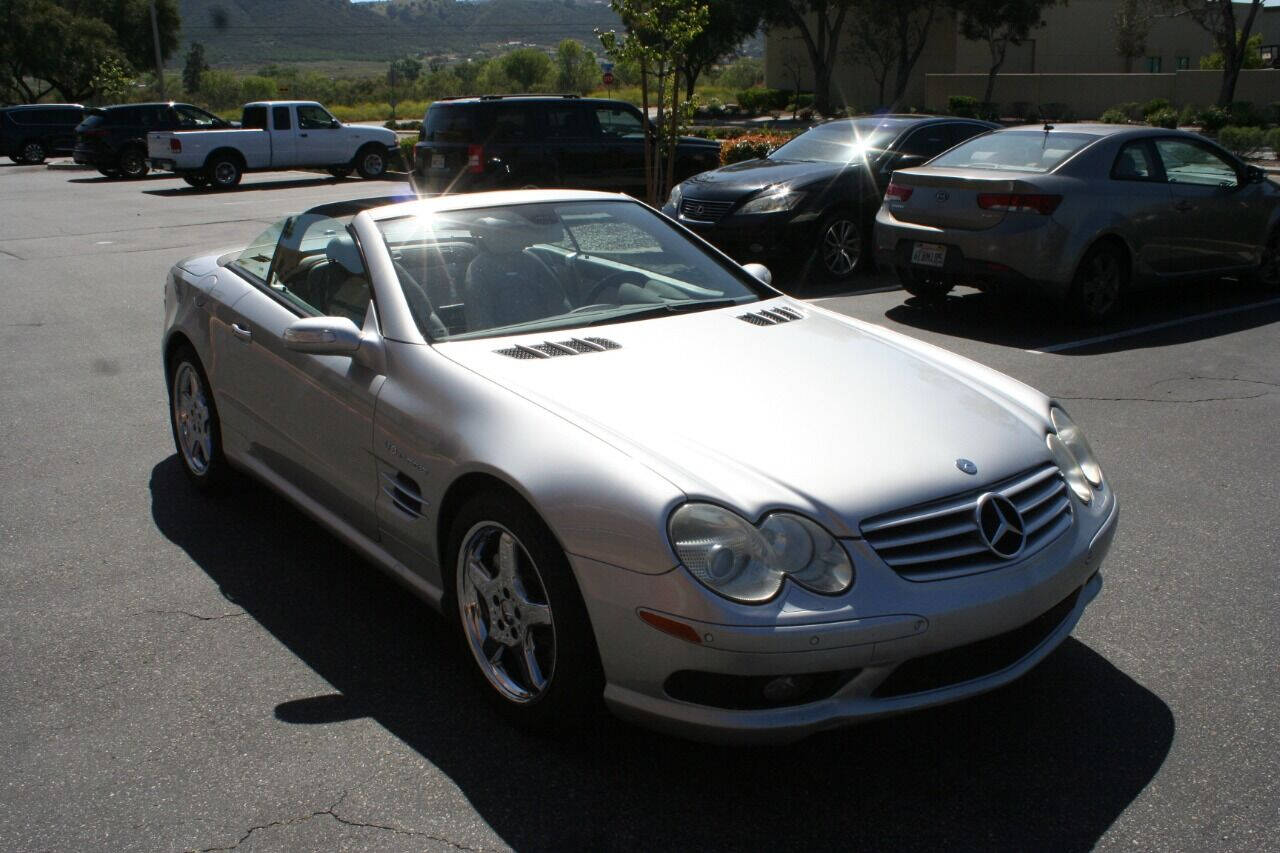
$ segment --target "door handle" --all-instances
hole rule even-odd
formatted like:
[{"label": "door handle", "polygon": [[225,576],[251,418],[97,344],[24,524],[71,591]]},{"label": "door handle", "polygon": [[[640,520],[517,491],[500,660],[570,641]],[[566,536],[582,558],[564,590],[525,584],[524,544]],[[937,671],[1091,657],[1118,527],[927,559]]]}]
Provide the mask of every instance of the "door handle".
[{"label": "door handle", "polygon": [[1186,212],[1194,209],[1195,205],[1191,202],[1184,200],[1180,200],[1173,205],[1175,210],[1182,212]]},{"label": "door handle", "polygon": [[252,334],[249,329],[237,323],[232,323],[231,328],[234,335],[238,338],[245,341],[251,340]]}]

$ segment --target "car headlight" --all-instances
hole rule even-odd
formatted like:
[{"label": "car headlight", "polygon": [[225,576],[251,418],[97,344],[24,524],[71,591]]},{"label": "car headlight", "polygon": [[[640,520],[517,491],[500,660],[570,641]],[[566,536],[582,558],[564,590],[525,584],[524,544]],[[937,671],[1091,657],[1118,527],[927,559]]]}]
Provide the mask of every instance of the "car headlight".
[{"label": "car headlight", "polygon": [[720,506],[704,503],[687,503],[673,512],[669,526],[671,542],[682,563],[696,579],[718,594],[741,603],[762,603],[771,599],[778,593],[787,577],[811,591],[824,594],[837,594],[849,589],[853,579],[853,566],[847,554],[834,537],[819,525],[802,516],[784,512],[770,513],[757,528],[744,518]]},{"label": "car headlight", "polygon": [[744,214],[758,214],[779,212],[793,209],[799,204],[805,194],[788,188],[777,189],[758,196],[747,202],[738,212]]},{"label": "car headlight", "polygon": [[1051,406],[1050,419],[1055,431],[1047,436],[1047,444],[1068,484],[1079,499],[1086,504],[1091,503],[1094,488],[1101,486],[1103,478],[1101,469],[1082,432],[1061,409]]},{"label": "car headlight", "polygon": [[667,204],[674,208],[678,211],[682,198],[681,184],[677,184],[671,188]]}]

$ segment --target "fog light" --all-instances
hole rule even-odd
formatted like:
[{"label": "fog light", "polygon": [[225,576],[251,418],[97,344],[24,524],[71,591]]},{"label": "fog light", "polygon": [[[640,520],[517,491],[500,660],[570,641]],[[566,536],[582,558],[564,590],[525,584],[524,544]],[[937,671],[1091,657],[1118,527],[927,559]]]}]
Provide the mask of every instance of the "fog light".
[{"label": "fog light", "polygon": [[773,679],[765,684],[761,693],[769,703],[786,704],[807,691],[812,681],[812,677],[801,675],[789,675]]}]

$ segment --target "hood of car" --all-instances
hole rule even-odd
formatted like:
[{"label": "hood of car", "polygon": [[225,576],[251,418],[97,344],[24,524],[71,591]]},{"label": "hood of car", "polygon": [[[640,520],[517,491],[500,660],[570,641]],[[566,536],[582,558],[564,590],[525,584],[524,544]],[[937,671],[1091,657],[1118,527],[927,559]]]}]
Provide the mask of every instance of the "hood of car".
[{"label": "hood of car", "polygon": [[[1023,385],[942,350],[905,342],[889,332],[784,299],[679,316],[556,332],[439,344],[439,352],[519,395],[558,414],[652,468],[692,498],[724,503],[754,520],[772,508],[789,507],[812,515],[839,536],[856,536],[860,519],[991,483],[1049,460],[1045,442],[1047,400]],[[961,471],[961,458],[977,465],[976,476]],[[795,319],[768,310],[785,307]]]},{"label": "hood of car", "polygon": [[786,184],[797,186],[833,179],[841,174],[847,167],[840,164],[799,161],[787,161],[767,159],[756,159],[736,163],[694,176],[682,184],[682,192],[691,197],[704,198],[738,198],[771,186]]}]

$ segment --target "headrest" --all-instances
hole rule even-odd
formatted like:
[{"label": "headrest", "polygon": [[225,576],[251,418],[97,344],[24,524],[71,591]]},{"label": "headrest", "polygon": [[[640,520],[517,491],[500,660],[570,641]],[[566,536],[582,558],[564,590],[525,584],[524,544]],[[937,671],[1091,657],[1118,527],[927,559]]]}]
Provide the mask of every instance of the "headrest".
[{"label": "headrest", "polygon": [[499,254],[517,253],[532,245],[540,243],[556,243],[564,237],[564,229],[557,219],[544,224],[536,224],[527,220],[511,217],[483,216],[471,224],[470,231],[472,235],[480,240],[480,245],[488,251]]},{"label": "headrest", "polygon": [[332,238],[326,246],[326,256],[329,260],[342,266],[349,274],[358,275],[363,273],[363,265],[360,254],[353,239],[349,235],[343,234]]}]

